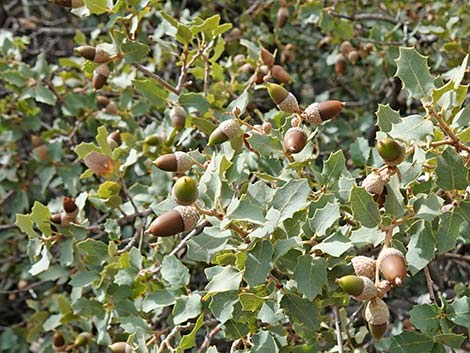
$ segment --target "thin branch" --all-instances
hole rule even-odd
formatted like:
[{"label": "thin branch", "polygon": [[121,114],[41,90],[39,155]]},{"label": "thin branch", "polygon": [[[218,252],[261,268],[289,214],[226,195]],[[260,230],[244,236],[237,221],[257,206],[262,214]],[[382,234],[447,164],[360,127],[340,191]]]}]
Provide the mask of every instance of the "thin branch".
[{"label": "thin branch", "polygon": [[131,203],[136,213],[140,212],[136,204],[133,199],[132,195],[130,194],[125,182],[123,178],[124,177],[120,177],[120,181],[123,189],[123,191],[126,196]]},{"label": "thin branch", "polygon": [[380,21],[387,22],[397,25],[395,24],[400,24],[400,22],[394,18],[385,15],[379,14],[370,14],[366,13],[362,14],[350,15],[343,14],[332,11],[327,11],[329,15],[336,17],[358,22],[365,21]]},{"label": "thin branch", "polygon": [[192,327],[195,324],[190,323],[184,326],[175,326],[168,336],[163,340],[158,350],[157,349],[157,353],[163,353],[166,347],[167,348],[174,353],[175,349],[171,346],[171,340],[179,333],[177,332],[183,331]]},{"label": "thin branch", "polygon": [[336,335],[337,339],[338,353],[342,353],[344,352],[343,347],[343,342],[340,324],[340,322],[338,310],[336,306],[335,307],[334,305],[333,310],[335,321],[335,325]]},{"label": "thin branch", "polygon": [[127,251],[134,245],[136,241],[140,236],[141,239],[144,235],[144,229],[147,222],[147,216],[143,216],[142,220],[141,218],[141,223],[139,227],[135,232],[133,236],[127,245],[122,249],[117,251],[117,254],[121,254]]},{"label": "thin branch", "polygon": [[437,304],[439,304],[437,301],[434,291],[433,287],[433,283],[434,283],[432,279],[427,265],[424,268],[424,272],[427,286],[429,294],[431,301]]},{"label": "thin branch", "polygon": [[0,231],[5,230],[7,230],[17,228],[17,225],[15,224],[3,224],[5,225],[0,225]]},{"label": "thin branch", "polygon": [[146,69],[146,68],[139,64],[134,64],[134,67],[145,75],[157,81],[158,82],[167,89],[176,94],[179,94],[178,90],[160,76]]},{"label": "thin branch", "polygon": [[0,200],[0,207],[4,205],[3,204],[16,192],[13,190],[11,190],[7,192]]},{"label": "thin branch", "polygon": [[463,261],[470,262],[470,256],[466,255],[463,255],[455,253],[445,253],[440,256],[450,258]]},{"label": "thin branch", "polygon": [[215,328],[211,330],[207,336],[205,338],[197,353],[202,353],[206,350],[212,339],[216,334],[220,331],[222,324],[219,323]]}]

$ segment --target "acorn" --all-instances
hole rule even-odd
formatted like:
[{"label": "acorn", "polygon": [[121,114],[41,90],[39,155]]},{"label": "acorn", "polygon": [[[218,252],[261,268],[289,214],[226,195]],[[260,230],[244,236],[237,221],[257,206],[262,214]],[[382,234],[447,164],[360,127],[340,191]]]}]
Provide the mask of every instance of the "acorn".
[{"label": "acorn", "polygon": [[177,105],[171,109],[170,113],[170,117],[172,125],[172,126],[175,130],[180,131],[184,128],[186,120],[186,116],[187,116],[186,112],[181,106]]},{"label": "acorn", "polygon": [[[274,63],[275,60],[273,55],[266,49],[265,48],[261,48],[259,52],[259,55],[261,60],[268,68],[268,69],[272,67]],[[267,73],[266,71],[265,74]]]},{"label": "acorn", "polygon": [[110,57],[108,53],[102,49],[98,47],[98,48],[88,45],[84,45],[76,48],[75,51],[81,56],[88,60],[93,61],[96,63],[104,63],[108,61],[109,61]]},{"label": "acorn", "polygon": [[283,28],[286,24],[288,20],[289,16],[289,11],[287,7],[282,6],[278,9],[277,16],[277,25],[279,28]]},{"label": "acorn", "polygon": [[322,123],[323,121],[331,119],[337,116],[342,110],[345,105],[346,104],[337,100],[330,100],[324,102],[316,103],[316,102],[309,105],[305,110],[305,117],[308,122],[314,125]]},{"label": "acorn", "polygon": [[363,281],[364,285],[362,290],[360,294],[352,297],[357,301],[366,301],[371,299],[377,296],[377,289],[372,281],[372,280],[367,277],[363,276],[359,276],[359,278]]},{"label": "acorn", "polygon": [[62,213],[57,213],[52,215],[51,215],[50,219],[49,219],[51,223],[57,224],[61,225],[62,215]]},{"label": "acorn", "polygon": [[386,138],[378,141],[376,147],[379,154],[386,164],[390,166],[395,166],[399,164],[404,160],[405,154],[405,149],[400,143],[395,140],[391,138]]},{"label": "acorn", "polygon": [[105,112],[109,114],[116,115],[120,114],[119,113],[119,110],[117,104],[112,101],[111,101],[106,105],[105,110]]},{"label": "acorn", "polygon": [[376,270],[376,262],[375,260],[365,256],[355,256],[355,257],[351,259],[351,262],[355,272],[357,276],[361,276],[366,277],[370,279],[374,279]]},{"label": "acorn", "polygon": [[93,73],[92,83],[95,90],[101,89],[106,83],[110,73],[108,66],[105,62],[96,68]]},{"label": "acorn", "polygon": [[262,126],[262,130],[267,134],[269,134],[272,130],[272,124],[269,122],[263,122]]},{"label": "acorn", "polygon": [[52,3],[60,6],[74,8],[78,8],[84,6],[84,4],[83,0],[48,0]]},{"label": "acorn", "polygon": [[338,53],[335,59],[335,72],[340,76],[345,74],[346,70],[346,62],[345,57],[344,55],[340,53],[339,55]]},{"label": "acorn", "polygon": [[361,294],[363,290],[364,286],[364,281],[358,276],[352,275],[348,275],[342,277],[338,279],[336,279],[336,283],[347,293],[353,296],[357,296]]},{"label": "acorn", "polygon": [[172,192],[173,196],[175,200],[179,205],[183,205],[187,206],[195,202],[198,196],[198,191],[196,182],[192,178],[188,176],[183,176],[176,181],[173,187]]},{"label": "acorn", "polygon": [[81,332],[76,338],[74,342],[74,346],[76,347],[80,347],[88,345],[93,337],[91,333],[87,332]]},{"label": "acorn", "polygon": [[144,143],[151,146],[157,146],[161,144],[162,142],[162,140],[160,136],[158,135],[150,135],[145,138]]},{"label": "acorn", "polygon": [[191,206],[177,206],[174,210],[168,211],[157,217],[150,225],[146,232],[158,237],[165,237],[172,236],[185,231],[189,231],[195,228],[196,225],[199,218],[199,214],[195,208]]},{"label": "acorn", "polygon": [[53,336],[52,341],[52,347],[55,352],[58,352],[65,351],[66,347],[65,339],[61,333],[62,332],[56,331]]},{"label": "acorn", "polygon": [[110,102],[110,99],[107,97],[103,95],[98,95],[97,98],[97,103],[99,107],[103,108],[107,106]]},{"label": "acorn", "polygon": [[284,137],[284,146],[286,151],[290,153],[297,153],[301,151],[305,146],[307,142],[307,135],[304,130],[298,127],[289,128]]},{"label": "acorn", "polygon": [[365,319],[368,323],[369,329],[373,337],[378,340],[383,336],[386,330],[388,322],[390,315],[389,310],[387,306],[383,300],[379,298],[373,298],[367,305],[365,311]]},{"label": "acorn", "polygon": [[280,85],[273,83],[267,83],[267,87],[269,95],[277,106],[279,110],[289,113],[295,113],[299,111],[299,106],[297,100],[295,96]]},{"label": "acorn", "polygon": [[373,172],[366,176],[367,177],[363,180],[362,185],[365,189],[365,190],[371,194],[380,195],[383,193],[384,188],[385,184],[384,181],[379,173],[375,171],[373,171]]},{"label": "acorn", "polygon": [[114,161],[108,156],[102,153],[96,151],[92,151],[85,156],[84,160],[84,164],[94,173],[99,176],[107,176],[113,172],[114,165]]},{"label": "acorn", "polygon": [[110,350],[114,353],[134,353],[134,352],[130,345],[129,345],[125,342],[117,342],[110,345],[109,346]]},{"label": "acorn", "polygon": [[382,280],[376,285],[377,291],[377,295],[379,298],[383,298],[387,292],[388,293],[391,289],[391,283],[387,280]]},{"label": "acorn", "polygon": [[377,261],[377,265],[382,273],[386,279],[396,286],[400,286],[406,277],[407,271],[407,267],[405,262],[405,258],[402,252],[393,248],[387,247],[382,249],[378,257]]},{"label": "acorn", "polygon": [[356,64],[359,59],[359,53],[358,51],[354,49],[355,50],[350,51],[347,55],[348,60],[354,65]]},{"label": "acorn", "polygon": [[207,146],[211,146],[222,143],[231,139],[237,135],[240,130],[240,123],[235,119],[231,119],[222,122],[215,130],[213,130],[209,137]]},{"label": "acorn", "polygon": [[185,172],[191,168],[194,163],[193,159],[190,155],[186,153],[181,151],[177,151],[177,152],[160,156],[153,163],[160,169],[171,172],[177,172],[181,173]]},{"label": "acorn", "polygon": [[121,143],[120,131],[118,130],[116,130],[112,132],[107,136],[107,142],[111,149],[113,149],[120,145]]},{"label": "acorn", "polygon": [[341,44],[339,49],[342,55],[343,55],[346,57],[350,52],[354,50],[354,48],[350,42],[348,41],[343,41]]},{"label": "acorn", "polygon": [[71,198],[64,196],[62,202],[63,208],[67,217],[71,220],[75,220],[77,216],[79,211],[78,207],[72,198]]},{"label": "acorn", "polygon": [[281,83],[287,83],[291,81],[291,77],[290,76],[285,70],[282,66],[278,65],[273,65],[271,69],[271,74],[274,79]]},{"label": "acorn", "polygon": [[245,55],[243,54],[238,54],[233,57],[233,61],[237,66],[241,66],[245,63],[246,59]]}]

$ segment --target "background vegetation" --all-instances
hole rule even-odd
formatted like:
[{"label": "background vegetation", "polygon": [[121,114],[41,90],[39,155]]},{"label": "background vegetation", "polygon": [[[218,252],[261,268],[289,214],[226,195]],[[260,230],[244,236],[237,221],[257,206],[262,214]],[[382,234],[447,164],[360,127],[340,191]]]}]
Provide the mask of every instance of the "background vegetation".
[{"label": "background vegetation", "polygon": [[[52,333],[60,330],[71,352],[108,352],[111,342],[127,341],[136,352],[423,352],[468,351],[470,319],[469,147],[468,66],[470,10],[465,1],[221,1],[85,0],[85,6],[71,10],[42,0],[5,0],[0,6],[0,352],[52,352]],[[353,272],[349,259],[358,254],[376,257],[385,241],[405,253],[410,277],[384,298],[392,315],[386,336],[377,343],[368,333],[361,311],[364,307],[339,289],[334,279]],[[293,117],[276,109],[257,73],[261,70],[259,48],[267,48],[292,79],[285,85],[303,106],[332,99],[348,102],[337,118],[317,126],[305,125],[310,140],[303,151],[290,157],[283,152],[282,139]],[[167,238],[153,238],[143,232],[155,217],[176,206],[169,194],[176,175],[158,170],[152,162],[157,156],[179,150],[188,152],[199,162],[187,173],[199,183],[198,205],[204,214],[194,231]],[[381,197],[373,197],[360,186],[364,177],[383,164],[375,148],[375,141],[388,135],[406,144],[408,154]],[[272,133],[258,134],[243,126],[244,134],[219,146],[206,147],[209,134],[237,106],[249,124],[272,123]],[[84,44],[100,47],[111,56],[109,78],[102,89],[93,90],[92,76],[98,64],[80,57],[73,49]],[[77,222],[62,226],[49,222],[51,215],[62,211],[62,196],[73,197],[80,211]],[[93,174],[82,161],[92,150],[112,157],[114,169],[107,175]],[[178,102],[188,113],[184,129],[179,132],[171,126],[170,110]],[[72,344],[80,332],[92,332],[94,340],[82,348]],[[339,57],[341,43],[349,40],[359,57]],[[122,141],[112,151],[107,140],[108,134],[119,129]],[[159,146],[148,145],[148,136],[159,136]],[[288,19],[279,18],[280,7],[288,9]],[[102,104],[96,97],[105,96],[113,103]]]}]

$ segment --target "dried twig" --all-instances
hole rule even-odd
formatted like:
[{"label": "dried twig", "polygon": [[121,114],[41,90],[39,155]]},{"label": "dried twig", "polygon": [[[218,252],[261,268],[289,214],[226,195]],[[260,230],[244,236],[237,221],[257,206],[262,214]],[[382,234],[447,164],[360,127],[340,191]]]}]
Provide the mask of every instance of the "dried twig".
[{"label": "dried twig", "polygon": [[219,323],[215,328],[213,328],[205,338],[197,353],[202,353],[206,350],[212,339],[216,334],[220,331],[222,324]]},{"label": "dried twig", "polygon": [[333,311],[335,322],[335,327],[337,339],[338,353],[342,353],[344,352],[343,347],[343,342],[340,324],[340,322],[338,310],[336,306],[333,307]]}]

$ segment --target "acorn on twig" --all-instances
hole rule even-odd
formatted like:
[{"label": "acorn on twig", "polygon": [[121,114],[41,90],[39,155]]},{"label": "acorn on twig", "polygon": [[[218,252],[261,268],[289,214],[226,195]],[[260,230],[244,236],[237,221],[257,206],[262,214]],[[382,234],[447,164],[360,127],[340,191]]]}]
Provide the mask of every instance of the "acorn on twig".
[{"label": "acorn on twig", "polygon": [[102,63],[104,64],[100,64],[94,71],[93,74],[92,83],[95,90],[101,89],[106,83],[110,73],[108,66],[106,63]]},{"label": "acorn on twig", "polygon": [[60,331],[55,331],[52,340],[52,347],[55,352],[60,352],[65,351],[66,347],[66,343],[64,338]]},{"label": "acorn on twig", "polygon": [[172,126],[175,130],[180,131],[184,128],[186,120],[187,115],[185,110],[180,106],[176,105],[171,109],[170,114],[170,118],[172,125]]},{"label": "acorn on twig", "polygon": [[305,146],[307,142],[307,135],[302,128],[298,127],[291,127],[286,131],[284,138],[284,146],[285,150],[289,153],[297,153],[301,151]]},{"label": "acorn on twig", "polygon": [[162,138],[158,135],[150,135],[145,138],[144,143],[150,146],[157,146],[161,144],[162,142]]},{"label": "acorn on twig", "polygon": [[218,144],[220,144],[235,137],[239,133],[240,129],[240,123],[235,119],[229,119],[231,120],[226,120],[221,123],[215,130],[213,130],[209,137],[207,146],[212,146]]},{"label": "acorn on twig", "polygon": [[179,151],[173,153],[160,156],[153,163],[160,169],[170,172],[178,172],[182,173],[190,169],[193,165],[194,161],[190,155],[185,152]]},{"label": "acorn on twig", "polygon": [[344,55],[340,53],[336,55],[335,62],[335,73],[341,76],[345,74],[346,70],[346,60]]},{"label": "acorn on twig", "polygon": [[134,352],[131,346],[125,342],[117,342],[110,345],[109,346],[110,350],[114,353],[134,353]]},{"label": "acorn on twig", "polygon": [[364,256],[355,256],[355,257],[351,259],[351,262],[355,272],[357,276],[361,276],[366,277],[370,279],[374,279],[376,270],[376,262],[374,259]]},{"label": "acorn on twig", "polygon": [[[266,49],[265,48],[261,48],[259,52],[260,60],[261,58],[262,63],[268,67],[268,69],[272,67],[274,64],[275,59],[273,55]],[[267,73],[266,71],[265,75]]]},{"label": "acorn on twig", "polygon": [[87,332],[81,332],[76,338],[74,342],[74,346],[76,347],[80,347],[88,345],[91,341],[93,337],[93,336],[91,333]]},{"label": "acorn on twig", "polygon": [[278,9],[277,16],[277,25],[279,28],[283,28],[286,24],[288,20],[289,16],[289,11],[287,7],[286,6],[282,6]]},{"label": "acorn on twig", "polygon": [[310,104],[305,110],[305,117],[308,122],[314,125],[322,123],[323,121],[331,119],[337,116],[342,110],[345,105],[346,104],[337,100],[330,100],[323,102],[317,103],[317,102]]},{"label": "acorn on twig", "polygon": [[168,211],[157,217],[150,225],[146,232],[158,237],[165,237],[172,236],[185,231],[189,231],[195,228],[196,225],[199,218],[199,214],[195,208],[191,206],[178,206],[173,210]]},{"label": "acorn on twig", "polygon": [[267,83],[268,92],[273,101],[277,106],[279,110],[289,113],[295,113],[300,111],[299,107],[298,102],[295,96],[280,85],[273,83]]},{"label": "acorn on twig", "polygon": [[98,47],[98,48],[88,45],[84,45],[76,48],[75,50],[79,55],[88,60],[93,61],[96,63],[105,63],[105,62],[109,61],[110,57],[108,53],[104,50]]},{"label": "acorn on twig", "polygon": [[385,184],[384,181],[379,173],[375,171],[371,171],[373,172],[368,175],[367,175],[365,179],[363,180],[362,185],[365,189],[365,190],[371,194],[380,195],[383,193],[384,188]]},{"label": "acorn on twig", "polygon": [[403,282],[406,277],[407,267],[405,262],[405,258],[402,252],[394,248],[386,247],[381,250],[377,260],[377,265],[382,273],[386,279],[396,286],[400,286]]},{"label": "acorn on twig", "polygon": [[271,69],[271,74],[274,79],[281,83],[287,83],[291,81],[291,77],[290,76],[285,70],[282,66],[278,65],[273,65]]},{"label": "acorn on twig", "polygon": [[365,311],[365,319],[368,323],[369,329],[372,335],[376,339],[380,339],[384,334],[386,330],[390,314],[387,306],[383,300],[379,298],[373,298],[367,305]]},{"label": "acorn on twig", "polygon": [[121,140],[120,131],[118,130],[116,130],[112,132],[107,136],[107,142],[111,149],[113,149],[120,145],[121,144]]},{"label": "acorn on twig", "polygon": [[352,45],[350,41],[343,41],[341,44],[339,49],[342,55],[347,56],[350,52],[354,50],[354,48]]},{"label": "acorn on twig", "polygon": [[391,138],[386,138],[378,141],[376,147],[379,154],[384,161],[388,166],[396,166],[401,163],[404,159],[405,155],[405,149],[400,143],[395,140]]},{"label": "acorn on twig", "polygon": [[369,300],[373,298],[377,295],[377,290],[374,284],[368,277],[362,276],[351,275],[347,275],[340,278],[336,280],[337,284],[347,293],[353,296],[355,300],[360,301],[365,301]]},{"label": "acorn on twig", "polygon": [[188,176],[183,176],[176,181],[174,185],[172,190],[172,194],[176,202],[180,205],[186,205],[184,206],[190,205],[195,202],[198,196],[198,191],[196,182],[192,178]]}]

